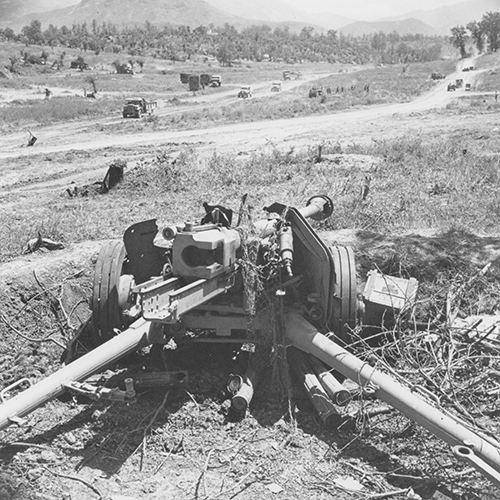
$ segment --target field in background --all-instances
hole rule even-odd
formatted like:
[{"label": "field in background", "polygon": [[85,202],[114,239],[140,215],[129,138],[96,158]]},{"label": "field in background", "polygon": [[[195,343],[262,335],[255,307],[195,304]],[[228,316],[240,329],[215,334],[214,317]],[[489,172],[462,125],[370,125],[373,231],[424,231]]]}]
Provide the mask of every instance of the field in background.
[{"label": "field in background", "polygon": [[[432,87],[430,72],[450,73],[454,68],[454,62],[450,60],[373,68],[368,66],[364,69],[354,65],[318,63],[309,63],[290,65],[283,63],[262,63],[246,62],[238,66],[222,67],[217,63],[174,63],[149,57],[141,58],[142,70],[136,62],[134,75],[117,75],[112,66],[113,61],[126,62],[129,58],[116,54],[102,53],[97,55],[67,49],[64,59],[65,66],[59,71],[50,69],[51,62],[57,60],[64,51],[60,48],[48,48],[0,43],[0,65],[8,63],[9,55],[25,50],[37,56],[44,50],[49,54],[48,65],[19,66],[20,76],[0,80],[0,97],[10,89],[26,89],[26,96],[10,104],[0,104],[0,130],[8,131],[24,126],[44,125],[89,117],[120,117],[121,102],[124,98],[137,95],[150,99],[165,99],[166,116],[147,120],[139,126],[129,121],[118,124],[99,126],[104,131],[133,131],[139,128],[193,128],[218,123],[280,118],[332,112],[357,106],[394,102],[405,102]],[[332,75],[316,83],[332,89],[332,94],[323,102],[319,99],[308,99],[308,91],[312,84],[308,82],[279,94],[270,94],[270,81],[281,80],[284,69],[300,71],[305,75]],[[221,74],[223,84],[222,88],[207,88],[194,95],[180,81],[180,72]],[[247,102],[234,102],[239,86],[268,82],[267,96],[254,97]],[[197,99],[216,98],[217,93],[228,91],[234,92],[233,99],[222,99],[177,112],[176,107],[180,104],[197,104]],[[59,99],[43,103],[31,101],[30,93],[40,94],[46,86],[53,91],[60,89]],[[97,102],[84,103],[74,95],[83,97],[84,89],[92,91],[91,79],[95,81],[99,93]],[[68,64],[81,54],[92,69],[88,71],[70,70]],[[371,87],[369,93],[364,90],[366,83]]]},{"label": "field in background", "polygon": [[[305,83],[285,92],[271,93],[269,84],[266,97],[255,97],[245,100],[241,99],[226,105],[222,102],[217,106],[213,105],[198,106],[194,109],[187,109],[143,122],[141,129],[171,129],[205,127],[215,124],[230,123],[270,119],[288,118],[341,111],[355,107],[398,102],[408,102],[437,84],[429,78],[432,72],[450,73],[454,71],[456,65],[452,60],[430,62],[409,65],[403,73],[404,66],[396,65],[377,68],[371,68],[353,72],[334,72],[326,78],[321,78],[313,82]],[[321,98],[308,98],[309,90],[314,86],[330,87],[331,93]],[[118,126],[120,130],[133,131],[138,125],[130,123],[123,123]],[[114,125],[102,129],[110,132],[116,129]],[[365,85],[369,85],[369,90],[365,91]],[[235,87],[234,98],[238,94]]]},{"label": "field in background", "polygon": [[[322,224],[323,229],[349,228],[391,233],[424,228],[433,228],[445,231],[450,229],[500,233],[500,174],[497,157],[485,153],[496,145],[487,139],[471,144],[464,155],[464,146],[470,139],[467,134],[455,136],[451,141],[425,136],[378,142],[372,146],[351,146],[343,149],[333,144],[324,146],[324,151],[338,154],[337,159],[315,163],[315,150],[292,153],[264,153],[236,158],[226,155],[216,155],[207,159],[187,149],[177,157],[167,150],[156,151],[151,160],[143,160],[126,173],[125,181],[109,194],[91,196],[87,198],[69,198],[62,185],[59,193],[40,194],[35,210],[31,200],[6,194],[0,198],[0,231],[5,235],[0,242],[0,255],[13,257],[20,254],[27,239],[40,233],[47,237],[68,242],[119,237],[131,222],[149,218],[153,214],[163,222],[176,222],[201,213],[203,201],[225,204],[237,209],[241,193],[247,193],[259,216],[261,207],[276,201],[286,201],[292,205],[300,206],[314,193],[323,192],[335,199],[335,217]],[[369,195],[364,201],[360,197],[366,176],[370,176]]]}]

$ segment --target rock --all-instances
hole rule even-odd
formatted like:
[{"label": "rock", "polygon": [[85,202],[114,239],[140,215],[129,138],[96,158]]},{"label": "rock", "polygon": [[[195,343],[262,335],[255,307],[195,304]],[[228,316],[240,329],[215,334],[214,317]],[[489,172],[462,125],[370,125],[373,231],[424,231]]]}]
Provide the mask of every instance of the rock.
[{"label": "rock", "polygon": [[64,437],[65,440],[68,444],[73,445],[78,441],[72,432],[69,432],[65,434]]},{"label": "rock", "polygon": [[57,461],[57,456],[53,451],[49,450],[42,450],[38,457],[37,456],[37,461],[42,463],[43,462],[48,463]]},{"label": "rock", "polygon": [[278,494],[284,491],[284,490],[282,487],[275,483],[269,483],[271,484],[267,484],[266,487],[270,492],[274,494]]},{"label": "rock", "polygon": [[342,488],[351,491],[361,491],[364,487],[359,481],[352,477],[338,477],[333,479],[334,483],[341,487]]}]

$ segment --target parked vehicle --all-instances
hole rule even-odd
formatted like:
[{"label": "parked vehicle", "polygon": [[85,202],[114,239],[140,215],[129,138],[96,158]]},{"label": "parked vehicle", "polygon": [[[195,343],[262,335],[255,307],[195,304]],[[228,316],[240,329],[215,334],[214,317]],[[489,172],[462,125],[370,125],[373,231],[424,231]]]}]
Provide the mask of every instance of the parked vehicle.
[{"label": "parked vehicle", "polygon": [[252,91],[250,86],[242,86],[239,91],[237,97],[240,98],[246,99],[247,98],[251,98],[252,96]]},{"label": "parked vehicle", "polygon": [[200,90],[201,86],[200,75],[189,75],[188,82],[189,91],[195,92]]},{"label": "parked vehicle", "polygon": [[456,79],[455,83],[455,87],[457,88],[461,88],[463,85],[463,79]]},{"label": "parked vehicle", "polygon": [[314,98],[319,97],[323,95],[323,88],[321,87],[312,87],[309,91],[309,98]]},{"label": "parked vehicle", "polygon": [[147,101],[143,98],[130,98],[132,99],[127,99],[122,112],[124,118],[140,118],[144,114],[151,114],[157,105],[157,101]]},{"label": "parked vehicle", "polygon": [[210,74],[201,74],[200,77],[200,83],[203,87],[209,85],[211,81],[211,77],[212,78]]},{"label": "parked vehicle", "polygon": [[465,91],[471,91],[471,85],[470,83],[466,83],[465,87]]},{"label": "parked vehicle", "polygon": [[285,70],[282,74],[282,78],[284,81],[289,80],[296,80],[301,78],[302,77],[302,73],[298,71]]},{"label": "parked vehicle", "polygon": [[455,84],[451,83],[449,83],[447,89],[448,93],[450,91],[455,91],[456,89],[456,88]]},{"label": "parked vehicle", "polygon": [[282,86],[280,81],[275,81],[272,83],[271,92],[279,92],[282,90]]},{"label": "parked vehicle", "polygon": [[445,75],[442,74],[438,72],[434,72],[432,73],[431,74],[431,79],[434,80],[440,80],[445,78]]},{"label": "parked vehicle", "polygon": [[222,79],[220,75],[212,75],[210,80],[209,85],[211,87],[220,87],[222,82]]}]

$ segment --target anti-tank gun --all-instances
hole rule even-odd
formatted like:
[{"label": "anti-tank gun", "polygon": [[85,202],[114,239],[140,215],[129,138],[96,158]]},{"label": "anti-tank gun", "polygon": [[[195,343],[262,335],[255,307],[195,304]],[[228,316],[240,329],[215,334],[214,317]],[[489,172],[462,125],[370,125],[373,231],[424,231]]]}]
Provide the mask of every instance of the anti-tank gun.
[{"label": "anti-tank gun", "polygon": [[[370,386],[376,397],[390,404],[452,446],[456,455],[466,458],[496,484],[500,484],[500,446],[494,439],[477,433],[466,423],[443,412],[407,387],[362,361],[347,350],[351,341],[350,333],[360,318],[369,318],[369,324],[374,325],[377,318],[401,315],[410,308],[416,296],[416,282],[374,274],[369,279],[361,301],[358,296],[353,249],[341,246],[328,246],[313,229],[307,219],[323,219],[333,214],[333,203],[327,196],[314,196],[302,210],[276,203],[267,208],[268,218],[245,224],[232,224],[233,212],[223,207],[205,205],[206,214],[200,224],[189,222],[159,229],[154,219],[129,226],[122,241],[114,241],[104,246],[97,259],[92,301],[93,340],[98,347],[0,405],[0,431],[12,423],[21,424],[25,415],[66,390],[101,397],[86,384],[87,378],[141,347],[172,342],[252,343],[269,342],[271,324],[276,325],[282,335],[281,344],[292,346],[312,356],[310,365],[317,366],[318,360],[363,387]],[[279,302],[280,317],[271,322],[271,309],[260,305],[252,311],[251,290],[245,279],[250,264],[257,268],[264,292]],[[252,399],[254,374],[250,371],[231,382],[234,387],[233,405],[237,409],[245,409]],[[313,402],[318,401],[317,389],[324,385],[328,396],[340,396],[333,383],[326,383],[327,377],[311,370],[305,384]],[[138,385],[132,380],[127,380],[126,389],[116,399],[132,398]],[[249,252],[255,257],[249,264]]]}]

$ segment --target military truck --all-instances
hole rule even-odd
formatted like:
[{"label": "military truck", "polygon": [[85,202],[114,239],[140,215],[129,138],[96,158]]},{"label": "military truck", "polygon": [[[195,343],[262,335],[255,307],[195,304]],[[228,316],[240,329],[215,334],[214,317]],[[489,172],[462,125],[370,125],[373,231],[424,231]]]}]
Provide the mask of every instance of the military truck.
[{"label": "military truck", "polygon": [[200,90],[201,86],[200,75],[189,75],[188,81],[188,85],[189,91],[195,92]]},{"label": "military truck", "polygon": [[240,98],[246,99],[247,98],[251,98],[252,96],[252,91],[250,86],[242,86],[239,91],[237,97]]},{"label": "military truck", "polygon": [[285,70],[282,74],[282,78],[284,81],[289,80],[297,80],[301,78],[302,77],[302,73],[298,71]]},{"label": "military truck", "polygon": [[313,86],[309,91],[309,98],[314,98],[319,97],[323,95],[323,89],[324,88],[320,87]]},{"label": "military truck", "polygon": [[209,85],[211,87],[220,87],[222,83],[222,80],[221,75],[212,75],[210,80]]},{"label": "military truck", "polygon": [[434,80],[440,80],[445,78],[445,75],[442,74],[438,72],[434,72],[432,73],[431,74],[431,79]]},{"label": "military truck", "polygon": [[126,100],[122,113],[124,118],[139,118],[145,114],[151,114],[157,105],[157,101],[147,101],[143,98],[131,98]]},{"label": "military truck", "polygon": [[281,82],[279,81],[274,81],[272,84],[271,88],[271,92],[280,92],[282,89]]}]

